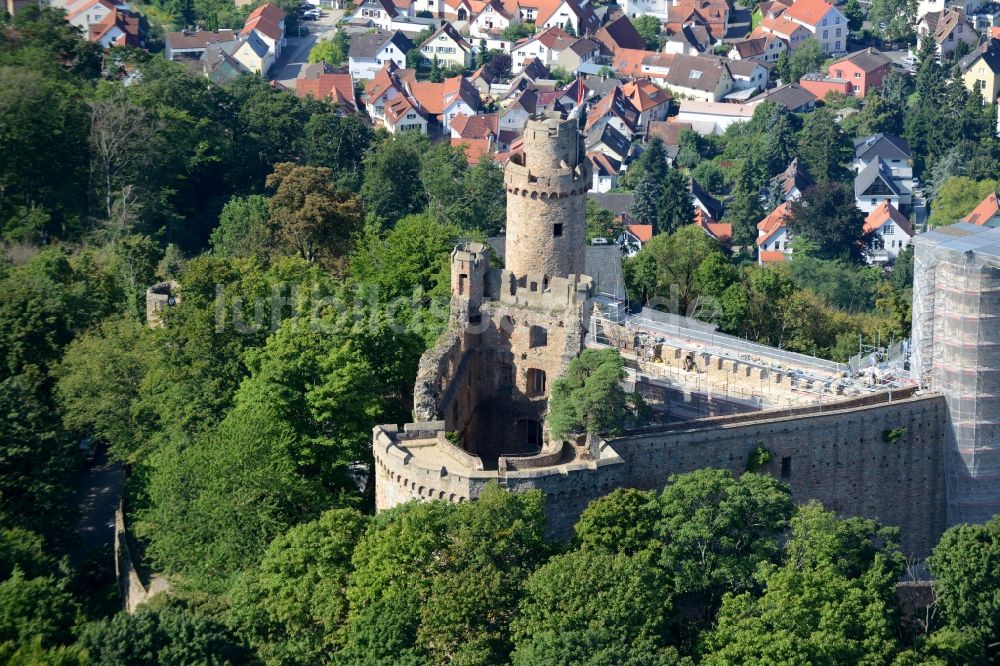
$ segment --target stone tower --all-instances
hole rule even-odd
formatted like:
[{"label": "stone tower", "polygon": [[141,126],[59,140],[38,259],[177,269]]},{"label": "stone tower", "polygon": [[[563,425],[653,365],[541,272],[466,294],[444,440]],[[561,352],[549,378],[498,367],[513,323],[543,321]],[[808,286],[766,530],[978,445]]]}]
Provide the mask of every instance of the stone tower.
[{"label": "stone tower", "polygon": [[561,120],[558,114],[548,114],[529,119],[523,134],[523,151],[512,156],[505,169],[505,184],[507,195],[506,267],[518,278],[531,274],[539,274],[549,278],[584,274],[585,214],[586,193],[591,184],[592,172],[576,119]]}]

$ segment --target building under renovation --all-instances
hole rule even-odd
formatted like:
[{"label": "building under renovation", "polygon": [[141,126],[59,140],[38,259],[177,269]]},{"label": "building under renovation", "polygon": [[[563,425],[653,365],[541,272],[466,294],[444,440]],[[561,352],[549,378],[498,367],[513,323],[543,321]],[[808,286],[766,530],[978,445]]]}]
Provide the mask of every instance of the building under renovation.
[{"label": "building under renovation", "polygon": [[950,524],[960,522],[982,522],[1000,512],[1000,230],[962,222],[933,230],[915,237],[912,348],[913,376],[923,385],[942,394],[947,404],[948,418],[945,451],[945,468],[948,490],[947,516]]},{"label": "building under renovation", "polygon": [[[536,488],[548,494],[547,511],[552,534],[567,537],[586,504],[618,487],[661,489],[671,475],[711,466],[743,473],[755,448],[765,447],[772,456],[760,470],[788,483],[797,502],[816,499],[842,514],[870,517],[901,528],[904,550],[924,557],[950,522],[983,519],[995,513],[1000,491],[994,465],[998,391],[1000,364],[990,362],[1000,336],[996,320],[1000,307],[993,285],[1000,248],[1000,233],[961,224],[917,238],[912,374],[904,368],[904,354],[860,356],[850,364],[839,364],[735,338],[693,319],[648,311],[630,316],[586,274],[584,201],[591,178],[576,121],[547,115],[527,122],[523,150],[512,156],[504,172],[507,195],[506,268],[493,265],[488,247],[474,243],[460,245],[451,255],[451,324],[438,343],[422,357],[415,388],[415,424],[377,426],[373,433],[377,509],[412,500],[472,501],[491,481],[514,491]],[[625,357],[630,386],[644,395],[656,411],[651,424],[613,437],[563,441],[549,436],[543,424],[551,385],[583,347],[617,347]]]}]

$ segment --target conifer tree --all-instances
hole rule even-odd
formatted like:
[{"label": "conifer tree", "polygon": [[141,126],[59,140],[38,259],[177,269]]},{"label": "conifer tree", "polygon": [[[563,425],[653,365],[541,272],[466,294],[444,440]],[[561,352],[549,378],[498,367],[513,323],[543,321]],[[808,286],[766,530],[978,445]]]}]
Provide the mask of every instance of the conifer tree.
[{"label": "conifer tree", "polygon": [[751,245],[756,237],[756,223],[762,219],[765,214],[761,207],[757,188],[754,183],[752,166],[749,159],[745,159],[741,164],[733,189],[732,196],[726,209],[726,218],[732,224],[734,244],[744,246]]},{"label": "conifer tree", "polygon": [[648,224],[653,226],[655,234],[658,218],[660,187],[652,175],[647,173],[639,182],[634,191],[633,199],[629,209],[629,215],[636,224]]},{"label": "conifer tree", "polygon": [[671,168],[662,182],[658,204],[658,220],[657,227],[660,233],[671,233],[693,222],[693,209],[688,179],[682,175],[677,168]]},{"label": "conifer tree", "polygon": [[825,182],[842,180],[846,172],[846,166],[853,157],[853,145],[836,122],[831,111],[824,109],[819,109],[810,114],[806,119],[798,138],[799,156],[812,177],[818,182]]}]

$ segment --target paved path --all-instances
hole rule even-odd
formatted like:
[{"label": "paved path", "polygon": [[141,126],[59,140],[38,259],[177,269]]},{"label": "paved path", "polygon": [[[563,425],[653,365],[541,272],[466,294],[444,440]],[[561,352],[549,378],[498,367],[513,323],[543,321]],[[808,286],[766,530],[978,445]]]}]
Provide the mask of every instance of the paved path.
[{"label": "paved path", "polygon": [[123,469],[119,463],[108,463],[106,452],[102,449],[97,459],[84,475],[78,493],[78,504],[80,516],[76,529],[82,543],[78,559],[84,560],[104,549],[110,550],[113,545],[115,512],[122,493],[123,477]]}]

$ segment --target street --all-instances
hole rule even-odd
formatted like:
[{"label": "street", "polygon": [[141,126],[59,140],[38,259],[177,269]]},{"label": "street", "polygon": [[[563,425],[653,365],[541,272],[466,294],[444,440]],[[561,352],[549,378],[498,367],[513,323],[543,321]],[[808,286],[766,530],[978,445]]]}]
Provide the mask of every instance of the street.
[{"label": "street", "polygon": [[331,9],[323,8],[323,17],[316,21],[299,21],[301,36],[287,36],[287,43],[282,52],[270,71],[272,79],[287,87],[294,89],[295,82],[302,65],[307,64],[309,55],[316,42],[325,39],[331,39],[337,29],[336,23],[344,14],[344,9]]}]

